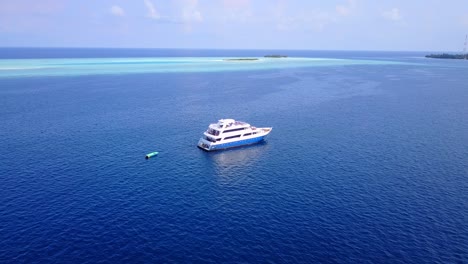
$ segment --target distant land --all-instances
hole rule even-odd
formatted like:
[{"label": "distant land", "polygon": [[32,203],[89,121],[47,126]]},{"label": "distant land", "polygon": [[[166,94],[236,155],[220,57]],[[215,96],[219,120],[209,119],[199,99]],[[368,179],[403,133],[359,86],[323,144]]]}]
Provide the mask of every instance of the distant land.
[{"label": "distant land", "polygon": [[259,59],[257,58],[233,58],[229,59],[222,59],[225,61],[255,61]]},{"label": "distant land", "polygon": [[424,56],[427,58],[447,59],[467,59],[468,55],[460,54],[450,54],[444,53],[442,54],[431,54]]}]

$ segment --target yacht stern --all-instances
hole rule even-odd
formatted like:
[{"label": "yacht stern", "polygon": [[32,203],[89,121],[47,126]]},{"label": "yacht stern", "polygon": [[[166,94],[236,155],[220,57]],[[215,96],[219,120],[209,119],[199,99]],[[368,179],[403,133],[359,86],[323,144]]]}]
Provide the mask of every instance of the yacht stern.
[{"label": "yacht stern", "polygon": [[202,138],[201,137],[197,145],[198,147],[207,151],[210,151],[211,146],[211,142],[208,141]]}]

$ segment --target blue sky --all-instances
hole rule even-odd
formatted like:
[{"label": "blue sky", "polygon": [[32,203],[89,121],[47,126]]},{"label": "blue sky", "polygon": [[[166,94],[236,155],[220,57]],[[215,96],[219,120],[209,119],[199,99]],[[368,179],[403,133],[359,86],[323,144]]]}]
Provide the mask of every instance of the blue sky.
[{"label": "blue sky", "polygon": [[468,32],[468,0],[418,0],[414,1],[400,0],[391,1],[351,0],[331,0],[327,1],[303,0],[105,0],[94,1],[85,0],[0,0],[0,46],[55,47],[177,48],[261,49],[361,50],[462,51],[465,36]]}]

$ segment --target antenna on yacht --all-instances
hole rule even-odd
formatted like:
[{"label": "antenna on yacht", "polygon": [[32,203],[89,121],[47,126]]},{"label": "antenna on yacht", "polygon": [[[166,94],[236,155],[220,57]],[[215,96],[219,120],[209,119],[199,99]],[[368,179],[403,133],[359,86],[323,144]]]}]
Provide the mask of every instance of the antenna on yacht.
[{"label": "antenna on yacht", "polygon": [[468,33],[465,38],[463,53],[465,61],[467,58],[468,60],[466,50],[467,49],[468,37]]}]

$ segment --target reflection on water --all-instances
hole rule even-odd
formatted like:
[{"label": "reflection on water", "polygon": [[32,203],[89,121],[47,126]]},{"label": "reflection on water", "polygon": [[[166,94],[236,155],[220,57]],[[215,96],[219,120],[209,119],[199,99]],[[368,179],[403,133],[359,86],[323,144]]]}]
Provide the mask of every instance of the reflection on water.
[{"label": "reflection on water", "polygon": [[218,178],[218,182],[222,185],[227,185],[237,184],[244,181],[248,177],[253,174],[251,168],[254,168],[268,149],[268,142],[261,142],[253,145],[213,152],[208,153],[209,157],[213,162],[215,169],[215,174]]}]

